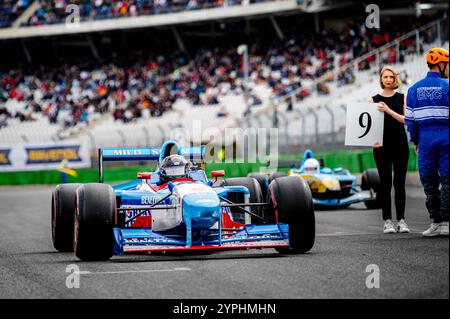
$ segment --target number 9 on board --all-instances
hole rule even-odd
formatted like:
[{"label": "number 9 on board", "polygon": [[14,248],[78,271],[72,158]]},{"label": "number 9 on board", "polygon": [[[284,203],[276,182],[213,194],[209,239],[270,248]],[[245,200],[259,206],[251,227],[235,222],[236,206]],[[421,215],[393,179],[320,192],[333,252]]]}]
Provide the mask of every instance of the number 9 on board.
[{"label": "number 9 on board", "polygon": [[381,147],[383,144],[383,136],[384,116],[383,112],[378,111],[377,107],[377,103],[352,103],[347,105],[346,120],[345,145],[350,146],[368,146],[373,147],[377,142]]}]

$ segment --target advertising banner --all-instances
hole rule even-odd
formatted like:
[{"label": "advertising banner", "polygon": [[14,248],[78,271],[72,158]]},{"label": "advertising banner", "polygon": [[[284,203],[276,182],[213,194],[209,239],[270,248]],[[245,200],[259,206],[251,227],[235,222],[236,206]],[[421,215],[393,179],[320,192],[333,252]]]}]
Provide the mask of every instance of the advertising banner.
[{"label": "advertising banner", "polygon": [[86,168],[91,166],[90,153],[90,147],[87,140],[79,141],[41,144],[21,144],[10,146],[0,146],[0,171],[14,171],[37,170],[50,170],[57,169],[63,160],[65,160],[65,167],[70,168]]}]

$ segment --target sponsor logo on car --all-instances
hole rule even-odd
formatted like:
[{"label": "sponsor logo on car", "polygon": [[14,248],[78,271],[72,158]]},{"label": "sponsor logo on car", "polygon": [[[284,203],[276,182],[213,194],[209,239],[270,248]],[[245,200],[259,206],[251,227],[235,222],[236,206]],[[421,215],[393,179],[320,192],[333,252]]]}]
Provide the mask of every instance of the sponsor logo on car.
[{"label": "sponsor logo on car", "polygon": [[151,205],[155,203],[159,200],[159,197],[153,196],[141,196],[141,204],[144,205]]},{"label": "sponsor logo on car", "polygon": [[[152,216],[151,212],[150,211],[146,211],[142,212],[141,210],[135,210],[131,208],[130,209],[130,210],[125,211],[126,215],[126,220],[132,219],[133,218],[137,215],[140,214],[140,217],[151,216]],[[134,225],[135,222],[136,224],[137,219],[134,219],[124,225],[126,226],[124,227],[130,227]]]},{"label": "sponsor logo on car", "polygon": [[142,150],[138,149],[118,149],[113,151],[113,155],[118,156],[123,156],[138,155],[142,155]]}]

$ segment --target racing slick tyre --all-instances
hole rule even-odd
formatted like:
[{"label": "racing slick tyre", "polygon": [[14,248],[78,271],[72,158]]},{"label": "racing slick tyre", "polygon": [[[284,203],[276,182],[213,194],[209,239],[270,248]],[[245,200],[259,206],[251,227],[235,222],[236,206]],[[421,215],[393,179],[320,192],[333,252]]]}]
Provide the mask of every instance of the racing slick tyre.
[{"label": "racing slick tyre", "polygon": [[113,235],[114,219],[116,210],[115,197],[115,193],[110,185],[97,183],[82,184],[77,190],[75,202],[74,249],[76,256],[82,260],[91,261],[101,261],[110,259],[113,254]]},{"label": "racing slick tyre", "polygon": [[74,205],[75,201],[75,194],[76,190],[80,184],[61,184],[57,186],[52,194],[51,213],[51,219],[52,239],[54,248],[61,252],[73,252]]},{"label": "racing slick tyre", "polygon": [[267,190],[269,182],[268,179],[268,175],[263,173],[250,173],[246,176],[249,178],[253,178],[257,180],[260,186],[263,198],[266,198],[267,194]]},{"label": "racing slick tyre", "polygon": [[361,178],[361,188],[364,190],[368,190],[372,189],[377,193],[381,186],[380,178],[377,169],[369,169],[365,171],[364,171]]},{"label": "racing slick tyre", "polygon": [[285,173],[280,173],[276,172],[278,173],[273,173],[269,178],[269,184],[274,180],[281,177],[284,177],[289,176]]},{"label": "racing slick tyre", "polygon": [[364,203],[367,209],[377,209],[381,208],[381,203],[379,199],[378,192],[381,186],[380,178],[377,169],[369,169],[365,171],[364,171],[361,178],[361,189],[366,190],[372,190],[375,194],[375,199],[366,201]]},{"label": "racing slick tyre", "polygon": [[368,200],[364,202],[365,205],[367,209],[371,210],[374,209],[379,209],[381,208],[381,204],[379,199],[377,194],[376,197],[376,198],[372,200]]},{"label": "racing slick tyre", "polygon": [[[223,186],[243,186],[248,189],[250,193],[250,197],[249,202],[252,203],[263,203],[263,197],[260,185],[255,178],[246,177],[238,178],[232,178],[224,179]],[[262,207],[251,207],[250,210],[253,213],[259,216],[263,217],[263,211]],[[262,224],[262,220],[252,217],[252,222],[255,224]]]},{"label": "racing slick tyre", "polygon": [[275,248],[279,253],[286,254],[296,254],[308,252],[313,247],[315,240],[315,218],[312,194],[310,188],[304,180],[296,176],[288,176],[278,178],[271,182],[269,186],[268,199],[273,206],[278,215],[279,222],[284,223],[289,225],[289,248]]}]

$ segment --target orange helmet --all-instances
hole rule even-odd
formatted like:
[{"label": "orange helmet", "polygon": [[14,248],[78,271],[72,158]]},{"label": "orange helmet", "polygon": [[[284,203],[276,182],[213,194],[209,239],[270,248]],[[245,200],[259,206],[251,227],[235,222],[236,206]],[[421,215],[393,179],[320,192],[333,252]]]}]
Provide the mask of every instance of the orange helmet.
[{"label": "orange helmet", "polygon": [[426,55],[426,59],[428,63],[433,65],[436,64],[440,62],[444,62],[449,63],[449,53],[446,49],[442,48],[432,48],[428,50]]}]

